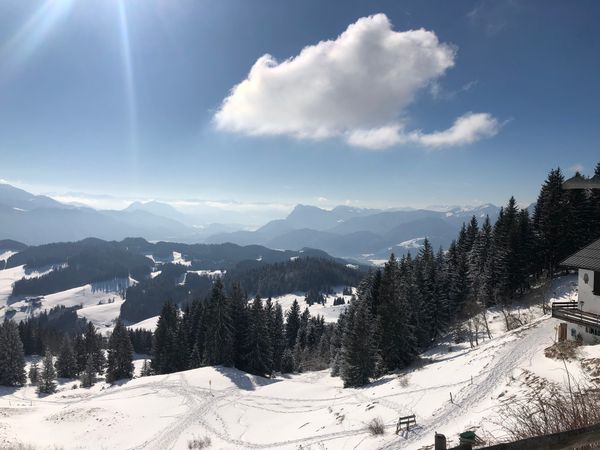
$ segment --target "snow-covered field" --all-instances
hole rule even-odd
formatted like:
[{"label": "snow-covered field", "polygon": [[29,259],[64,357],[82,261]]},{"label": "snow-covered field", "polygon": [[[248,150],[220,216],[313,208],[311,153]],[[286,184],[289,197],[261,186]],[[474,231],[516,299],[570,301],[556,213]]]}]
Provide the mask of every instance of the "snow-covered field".
[{"label": "snow-covered field", "polygon": [[[323,316],[326,322],[336,322],[339,316],[345,309],[352,296],[350,295],[343,295],[343,289],[342,287],[334,289],[334,294],[325,296],[325,305],[319,304],[314,304],[309,307],[305,301],[305,294],[300,292],[274,297],[272,299],[273,303],[279,303],[283,310],[284,314],[290,309],[294,301],[297,300],[302,312],[307,306],[312,317],[313,316],[319,315]],[[344,298],[346,304],[334,306],[333,304],[334,300],[339,297]],[[357,292],[356,291],[353,287],[353,292]]]},{"label": "snow-covered field", "polygon": [[[563,362],[546,358],[542,351],[554,342],[557,322],[535,308],[526,311],[528,324],[509,332],[502,331],[504,319],[499,312],[490,311],[489,318],[493,336],[473,349],[467,344],[456,345],[449,341],[443,342],[423,355],[423,364],[396,375],[389,375],[362,389],[343,389],[340,378],[331,378],[326,370],[270,379],[255,377],[233,369],[208,367],[175,374],[140,378],[112,387],[101,383],[90,389],[72,389],[74,382],[66,382],[55,395],[38,398],[32,386],[16,389],[3,388],[0,392],[0,445],[20,441],[44,448],[55,446],[66,449],[187,449],[189,441],[209,437],[213,449],[253,448],[294,449],[416,449],[433,444],[434,432],[441,432],[455,442],[457,433],[471,427],[485,438],[502,437],[497,415],[501,400],[520,393],[528,371],[548,380],[562,382],[566,378]],[[552,289],[554,299],[573,299],[573,276],[558,281]],[[394,433],[398,416],[416,413],[417,427],[399,436]],[[379,416],[387,426],[384,436],[372,436],[366,429],[367,422]],[[585,357],[600,357],[600,345],[581,350]],[[568,366],[572,377],[581,374],[578,361],[571,361]],[[35,433],[30,432],[35,423]]]},{"label": "snow-covered field", "polygon": [[0,319],[4,318],[5,314],[10,311],[14,320],[19,321],[24,319],[33,314],[61,305],[68,307],[75,306],[82,306],[76,311],[80,317],[84,317],[93,323],[101,331],[111,330],[115,320],[119,315],[121,305],[124,301],[123,294],[128,287],[137,282],[131,278],[115,279],[85,285],[60,292],[39,297],[35,307],[28,300],[11,298],[13,283],[24,277],[29,278],[41,276],[60,266],[49,267],[36,271],[30,271],[21,266],[9,269],[0,270]]}]

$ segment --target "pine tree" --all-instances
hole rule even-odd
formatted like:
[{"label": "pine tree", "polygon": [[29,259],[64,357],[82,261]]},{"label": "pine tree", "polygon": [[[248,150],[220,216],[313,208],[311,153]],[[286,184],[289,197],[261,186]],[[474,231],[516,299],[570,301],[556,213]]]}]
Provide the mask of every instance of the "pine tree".
[{"label": "pine tree", "polygon": [[[407,258],[404,262],[406,272],[402,278],[396,257],[392,254],[389,261],[385,264],[381,279],[377,324],[377,335],[379,342],[379,350],[386,370],[391,371],[405,367],[414,360],[417,353],[417,344],[415,334],[415,325],[420,326],[411,321],[410,314],[411,310],[408,303],[408,293],[412,282],[408,267],[411,263]],[[351,332],[350,318],[348,314],[345,333]],[[414,299],[414,294],[409,297]]]},{"label": "pine tree", "polygon": [[95,373],[99,374],[103,373],[106,360],[102,347],[102,337],[95,329],[94,325],[89,321],[84,334],[84,344],[87,357],[92,356]]},{"label": "pine tree", "polygon": [[37,362],[35,362],[30,366],[28,374],[30,382],[33,385],[37,385],[37,384],[39,380],[39,368]]},{"label": "pine tree", "polygon": [[133,350],[128,331],[121,321],[118,319],[109,340],[108,359],[108,363],[106,377],[107,382],[112,383],[121,379],[131,379],[134,373],[133,358]]},{"label": "pine tree", "polygon": [[344,387],[356,387],[368,384],[370,377],[374,376],[376,356],[376,349],[373,335],[374,331],[373,320],[370,313],[369,305],[363,300],[359,299],[351,303],[348,311],[347,324],[343,338],[341,370],[340,369],[341,376],[344,382]]},{"label": "pine tree", "polygon": [[87,355],[84,337],[80,333],[75,337],[74,344],[74,350],[76,361],[77,369],[77,373],[80,374],[85,370],[87,359]]},{"label": "pine tree", "polygon": [[140,374],[142,377],[153,375],[152,374],[151,366],[149,361],[145,359],[142,366]]},{"label": "pine tree", "polygon": [[283,354],[285,350],[286,344],[284,319],[282,307],[279,303],[276,303],[274,310],[274,317],[272,322],[271,337],[271,341],[273,349],[273,368],[276,372],[281,370]]},{"label": "pine tree", "polygon": [[282,373],[290,373],[294,372],[295,368],[295,365],[292,351],[290,348],[286,348],[284,351],[282,358],[281,369]]},{"label": "pine tree", "polygon": [[88,388],[94,385],[96,373],[94,357],[91,353],[87,358],[86,364],[80,376],[81,386],[85,388]]},{"label": "pine tree", "polygon": [[74,378],[78,375],[77,360],[71,339],[66,335],[63,339],[59,354],[58,355],[55,367],[57,372],[58,377],[65,378]]},{"label": "pine tree", "polygon": [[568,255],[571,248],[569,240],[571,236],[568,232],[569,219],[568,194],[562,188],[564,178],[560,168],[550,171],[537,199],[534,216],[534,228],[539,238],[542,267],[550,278],[552,277],[560,261]]},{"label": "pine tree", "polygon": [[231,316],[231,306],[229,301],[225,296],[223,292],[223,284],[219,278],[214,283],[208,305],[207,310],[207,327],[205,353],[205,360],[207,365],[220,365],[231,366],[233,363],[233,330]]},{"label": "pine tree", "polygon": [[179,321],[179,314],[177,308],[172,302],[169,301],[164,304],[159,317],[153,340],[153,348],[151,364],[153,372],[157,374],[165,374],[175,372],[180,365],[180,361],[184,356],[179,353],[178,335]]},{"label": "pine tree", "polygon": [[23,345],[19,333],[18,327],[13,321],[5,320],[0,326],[0,385],[9,386],[23,385],[26,383],[25,364]]},{"label": "pine tree", "polygon": [[38,394],[51,394],[56,392],[56,372],[54,367],[54,363],[52,354],[48,351],[47,351],[44,358],[40,375],[37,390]]},{"label": "pine tree", "polygon": [[247,368],[250,373],[263,376],[268,375],[272,372],[272,351],[271,338],[267,324],[267,316],[268,312],[263,309],[261,297],[256,296],[252,304],[250,311],[249,329],[246,348],[248,349],[247,360]]},{"label": "pine tree", "polygon": [[286,338],[287,348],[293,349],[296,342],[296,340],[300,326],[300,308],[297,300],[294,300],[291,307],[288,311],[286,317],[286,323],[285,332]]},{"label": "pine tree", "polygon": [[231,290],[231,317],[233,332],[233,358],[235,367],[242,370],[245,369],[247,349],[246,345],[248,330],[248,307],[247,309],[248,300],[243,293],[239,283],[234,283]]}]

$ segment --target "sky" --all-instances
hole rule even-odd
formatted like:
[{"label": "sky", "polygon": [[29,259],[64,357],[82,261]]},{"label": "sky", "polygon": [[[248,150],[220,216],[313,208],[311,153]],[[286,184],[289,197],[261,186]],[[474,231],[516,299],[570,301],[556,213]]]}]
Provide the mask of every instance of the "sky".
[{"label": "sky", "polygon": [[155,199],[181,205],[198,200],[231,209],[267,210],[277,215],[300,203],[330,207],[339,204],[384,208],[404,206],[502,204],[513,194],[522,205],[532,202],[549,170],[559,165],[569,177],[577,169],[589,175],[600,158],[600,26],[600,3],[593,1],[416,1],[146,0],[3,0],[0,4],[0,179],[28,190],[99,207],[124,207],[130,201]]}]

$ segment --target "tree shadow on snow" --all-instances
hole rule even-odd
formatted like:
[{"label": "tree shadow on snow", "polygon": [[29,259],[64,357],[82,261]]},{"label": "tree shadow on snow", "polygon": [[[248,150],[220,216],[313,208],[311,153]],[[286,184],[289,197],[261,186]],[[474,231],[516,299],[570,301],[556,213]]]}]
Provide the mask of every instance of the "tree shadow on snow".
[{"label": "tree shadow on snow", "polygon": [[220,366],[216,366],[214,369],[226,377],[240,389],[250,391],[255,390],[257,386],[265,386],[281,381],[279,380],[270,379],[259,376],[249,374],[236,369]]}]

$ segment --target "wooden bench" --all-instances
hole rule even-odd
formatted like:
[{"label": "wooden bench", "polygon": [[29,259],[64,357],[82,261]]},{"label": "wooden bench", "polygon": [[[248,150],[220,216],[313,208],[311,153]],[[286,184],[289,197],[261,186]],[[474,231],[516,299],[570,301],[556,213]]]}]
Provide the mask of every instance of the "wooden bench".
[{"label": "wooden bench", "polygon": [[403,425],[406,425],[406,430],[409,431],[411,425],[416,425],[416,418],[414,414],[408,416],[400,417],[397,424],[396,430],[396,434],[398,434],[401,430]]}]

